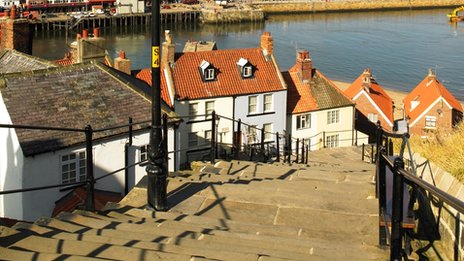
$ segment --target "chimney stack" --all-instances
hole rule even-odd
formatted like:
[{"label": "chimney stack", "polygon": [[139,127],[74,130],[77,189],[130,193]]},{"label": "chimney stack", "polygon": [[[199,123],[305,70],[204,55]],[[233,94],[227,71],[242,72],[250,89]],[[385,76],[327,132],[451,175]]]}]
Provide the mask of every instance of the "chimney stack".
[{"label": "chimney stack", "polygon": [[28,19],[16,19],[17,14],[17,10],[16,6],[12,6],[9,12],[4,11],[5,16],[0,21],[0,51],[4,49],[14,49],[22,52],[28,54],[32,54],[32,47],[33,35]]},{"label": "chimney stack", "polygon": [[296,63],[297,71],[298,72],[301,79],[304,83],[309,83],[312,78],[312,72],[313,68],[312,65],[312,61],[310,58],[309,51],[305,50],[299,50],[297,53]]},{"label": "chimney stack", "polygon": [[100,29],[98,28],[94,28],[93,31],[93,37],[98,38],[100,33]]},{"label": "chimney stack", "polygon": [[436,76],[431,67],[430,69],[429,67],[428,72],[428,78],[431,79],[436,79]]},{"label": "chimney stack", "polygon": [[87,29],[83,29],[82,34],[82,38],[86,39],[87,37],[88,39],[88,30]]},{"label": "chimney stack", "polygon": [[15,19],[16,17],[16,7],[14,4],[11,8],[10,13],[10,19]]},{"label": "chimney stack", "polygon": [[362,86],[365,90],[365,91],[369,93],[370,92],[371,82],[371,73],[370,68],[366,68],[365,70],[364,68],[362,79]]},{"label": "chimney stack", "polygon": [[173,42],[172,37],[169,30],[165,30],[165,40],[162,45],[161,61],[161,65],[164,66],[170,66],[168,65],[174,63],[175,57],[175,45]]},{"label": "chimney stack", "polygon": [[270,32],[263,32],[263,33],[260,40],[260,47],[263,49],[264,55],[272,55],[273,53],[273,40],[271,35]]},{"label": "chimney stack", "polygon": [[114,68],[125,73],[129,75],[131,75],[131,60],[126,58],[125,52],[121,50],[119,52],[119,57],[115,58],[114,61]]}]

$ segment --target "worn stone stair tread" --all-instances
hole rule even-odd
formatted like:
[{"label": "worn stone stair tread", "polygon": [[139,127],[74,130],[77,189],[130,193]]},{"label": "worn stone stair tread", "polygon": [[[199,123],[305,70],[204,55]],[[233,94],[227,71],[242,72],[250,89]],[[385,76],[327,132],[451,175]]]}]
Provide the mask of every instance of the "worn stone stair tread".
[{"label": "worn stone stair tread", "polygon": [[24,223],[16,227],[25,231],[26,230],[37,233],[41,236],[64,240],[74,240],[91,242],[122,246],[129,246],[135,248],[172,253],[184,254],[194,256],[200,256],[212,259],[231,260],[258,260],[258,254],[230,252],[225,249],[212,249],[201,247],[201,244],[198,244],[198,247],[189,247],[181,245],[171,244],[176,239],[165,240],[165,243],[153,242],[144,238],[133,239],[126,232],[118,237],[110,236],[106,236],[87,233],[84,234],[74,233],[49,229],[44,229],[36,225]]},{"label": "worn stone stair tread", "polygon": [[132,260],[136,259],[141,260],[189,260],[194,256],[182,254],[178,254],[156,251],[134,248],[125,246],[121,246],[76,240],[49,238],[35,235],[29,235],[9,246],[9,248],[14,248],[42,253],[59,254],[64,254],[78,256],[86,256],[100,258],[104,258],[116,260]]},{"label": "worn stone stair tread", "polygon": [[0,260],[10,260],[14,261],[21,260],[34,260],[39,261],[58,260],[81,261],[107,260],[103,259],[91,257],[77,256],[73,256],[62,254],[42,253],[17,249],[12,249],[8,248],[0,247]]}]

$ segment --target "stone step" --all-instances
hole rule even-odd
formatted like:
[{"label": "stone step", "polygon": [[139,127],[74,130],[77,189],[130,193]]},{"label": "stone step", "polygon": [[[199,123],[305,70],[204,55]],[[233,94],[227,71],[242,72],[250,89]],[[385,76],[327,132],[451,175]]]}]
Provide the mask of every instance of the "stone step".
[{"label": "stone step", "polygon": [[[103,243],[89,242],[77,240],[67,240],[43,237],[35,235],[29,235],[22,238],[10,245],[9,248],[18,249],[42,253],[57,254],[103,258],[117,260],[190,260],[195,257],[190,255],[177,254],[155,251],[124,246],[120,246]],[[21,234],[22,237],[25,234]]]},{"label": "stone step", "polygon": [[258,255],[247,253],[239,253],[216,249],[213,250],[201,247],[189,247],[173,244],[166,240],[166,243],[151,242],[151,241],[144,238],[133,239],[125,233],[119,237],[90,234],[69,233],[64,231],[54,230],[27,223],[21,223],[14,227],[23,231],[28,231],[32,233],[36,233],[43,237],[65,240],[76,240],[90,242],[100,243],[109,245],[128,246],[135,248],[171,253],[182,254],[193,256],[209,258],[209,259],[232,260],[258,260]]},{"label": "stone step", "polygon": [[[68,215],[68,219],[75,223],[83,223],[77,231],[81,234],[92,234],[101,236],[129,238],[136,240],[141,240],[140,235],[147,240],[150,239],[155,242],[174,244],[194,248],[203,248],[215,250],[219,250],[270,256],[280,258],[288,258],[296,260],[306,260],[310,252],[308,247],[307,253],[299,253],[305,251],[298,248],[292,248],[293,252],[276,244],[276,239],[271,243],[272,249],[267,242],[263,242],[239,237],[240,233],[235,233],[223,231],[218,235],[211,235],[193,231],[184,231],[173,228],[163,229],[160,227],[156,227],[150,224],[129,224],[113,222],[107,222],[112,225],[102,226],[102,222],[94,222],[91,220],[85,220],[90,218],[79,218],[75,217],[71,218]],[[46,223],[45,218],[41,218],[42,225],[52,225],[62,228],[66,228],[66,222],[59,220],[50,220],[51,222]],[[75,224],[67,232],[76,233]]]},{"label": "stone step", "polygon": [[0,247],[0,260],[10,260],[14,261],[21,260],[34,260],[39,261],[58,260],[81,261],[107,260],[105,259],[95,258],[91,257],[77,256],[72,256],[61,254],[57,254],[43,253],[28,251],[23,250]]}]

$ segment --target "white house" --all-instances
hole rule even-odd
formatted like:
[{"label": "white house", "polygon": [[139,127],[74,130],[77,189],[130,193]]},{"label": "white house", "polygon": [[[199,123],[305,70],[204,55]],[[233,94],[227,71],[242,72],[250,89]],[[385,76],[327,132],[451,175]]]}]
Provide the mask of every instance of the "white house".
[{"label": "white house", "polygon": [[115,5],[117,9],[117,13],[121,14],[134,13],[144,13],[144,1],[136,0],[116,0]]},{"label": "white house", "polygon": [[10,9],[14,4],[16,7],[20,6],[21,2],[18,0],[0,0],[0,7],[7,9]]},{"label": "white house", "polygon": [[305,145],[309,145],[311,150],[315,150],[323,148],[351,146],[355,143],[357,133],[354,130],[354,104],[345,96],[341,90],[337,87],[317,69],[313,68],[312,61],[309,56],[309,52],[305,50],[301,50],[297,52],[296,63],[288,72],[283,73],[288,86],[287,125],[287,129],[293,138],[304,139]]},{"label": "white house", "polygon": [[[144,82],[135,79],[131,82],[122,77],[122,73],[99,63],[82,64],[36,71],[0,75],[0,124],[7,124],[82,129],[89,124],[94,131],[93,138],[92,157],[95,179],[125,166],[125,146],[129,141],[128,127],[99,131],[98,130],[127,124],[130,116],[135,124],[133,128],[132,142],[128,149],[129,164],[133,164],[147,158],[146,146],[150,140],[148,127],[151,117],[151,104],[148,93],[150,89]],[[89,169],[86,165],[85,134],[80,132],[0,128],[0,190],[3,191],[71,183],[85,180]],[[17,193],[0,196],[0,216],[24,220],[33,220],[44,215],[50,215],[56,201],[68,192],[55,188],[21,193]],[[96,182],[96,189],[124,193],[125,184],[124,170]],[[145,174],[145,166],[136,165],[129,172],[128,188],[133,187]],[[174,131],[171,127],[168,132],[168,150],[174,150]],[[163,111],[171,116],[175,114],[164,104]],[[169,169],[174,170],[174,159],[169,160]]]},{"label": "white house", "polygon": [[211,114],[214,110],[219,117],[216,128],[217,132],[217,142],[221,144],[220,148],[232,148],[234,133],[237,129],[237,123],[239,119],[243,122],[242,129],[242,143],[254,143],[260,140],[259,135],[254,135],[256,139],[249,139],[251,133],[257,130],[246,127],[247,124],[259,128],[264,128],[266,132],[265,140],[271,142],[276,138],[272,133],[284,131],[286,126],[286,85],[282,75],[273,55],[273,40],[268,32],[263,33],[259,47],[253,48],[202,51],[179,53],[175,54],[171,36],[167,33],[166,40],[163,44],[161,64],[162,68],[162,92],[168,94],[177,114],[188,117],[184,119],[184,123],[179,126],[177,141],[182,150],[178,155],[181,162],[186,163],[194,159],[199,159],[207,157],[209,152],[207,149],[210,143],[212,132]]}]

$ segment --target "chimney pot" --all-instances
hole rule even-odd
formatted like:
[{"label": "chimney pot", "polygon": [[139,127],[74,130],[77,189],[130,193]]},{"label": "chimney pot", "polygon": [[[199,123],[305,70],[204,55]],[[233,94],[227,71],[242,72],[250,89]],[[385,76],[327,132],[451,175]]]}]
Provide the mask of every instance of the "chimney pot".
[{"label": "chimney pot", "polygon": [[124,59],[126,59],[125,54],[125,52],[121,50],[119,52],[119,58]]},{"label": "chimney pot", "polygon": [[77,35],[76,33],[76,40],[80,40],[82,37],[82,35],[78,33]]},{"label": "chimney pot", "polygon": [[4,16],[5,18],[9,17],[9,10],[4,10]]},{"label": "chimney pot", "polygon": [[94,28],[93,31],[93,36],[97,38],[99,37],[100,29],[98,28]]},{"label": "chimney pot", "polygon": [[84,39],[88,38],[88,30],[86,29],[85,28],[82,32],[82,36]]},{"label": "chimney pot", "polygon": [[312,60],[311,60],[309,55],[309,51],[305,50],[299,50],[297,53],[296,63],[298,72],[304,83],[305,82],[309,82],[312,78],[312,71],[313,69],[312,64]]},{"label": "chimney pot", "polygon": [[435,78],[435,74],[432,69],[433,68],[429,68],[428,71],[428,77],[430,77]]}]

